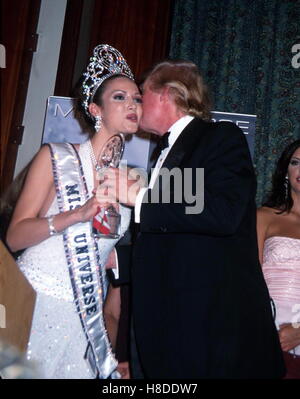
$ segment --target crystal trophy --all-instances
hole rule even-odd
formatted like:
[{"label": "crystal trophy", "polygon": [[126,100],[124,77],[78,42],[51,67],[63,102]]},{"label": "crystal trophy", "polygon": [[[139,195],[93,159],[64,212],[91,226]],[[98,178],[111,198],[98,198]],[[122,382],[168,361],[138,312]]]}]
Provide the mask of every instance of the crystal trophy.
[{"label": "crystal trophy", "polygon": [[[120,234],[121,216],[117,210],[112,204],[107,207],[103,207],[98,214],[94,217],[93,222],[93,234],[98,238],[119,238]],[[120,134],[116,134],[109,139],[105,144],[100,154],[98,163],[96,168],[98,175],[101,181],[101,175],[104,175],[106,169],[110,167],[118,168],[120,160],[123,154],[125,144],[123,136]]]}]

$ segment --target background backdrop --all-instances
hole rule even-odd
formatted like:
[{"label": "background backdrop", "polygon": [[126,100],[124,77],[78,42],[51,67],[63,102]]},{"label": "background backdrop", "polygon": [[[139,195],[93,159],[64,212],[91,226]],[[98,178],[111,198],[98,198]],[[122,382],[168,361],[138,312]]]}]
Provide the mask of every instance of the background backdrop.
[{"label": "background backdrop", "polygon": [[183,0],[175,0],[172,21],[170,57],[186,58],[195,62],[201,69],[211,89],[214,99],[214,110],[244,113],[257,115],[254,155],[254,163],[257,173],[258,180],[257,203],[260,204],[266,192],[270,187],[272,173],[278,157],[286,145],[300,137],[300,61],[296,69],[292,64],[292,46],[300,42],[300,0],[294,0]]},{"label": "background backdrop", "polygon": [[[300,0],[109,0],[22,0],[1,0],[1,43],[6,47],[6,68],[1,70],[1,187],[5,188],[33,156],[41,144],[46,101],[49,96],[72,96],[72,88],[87,62],[93,47],[100,43],[108,43],[117,48],[123,53],[137,77],[153,63],[167,56],[190,59],[200,67],[210,86],[214,99],[214,109],[218,111],[257,115],[254,155],[254,162],[258,179],[257,205],[259,205],[270,186],[272,172],[279,155],[287,144],[300,137]],[[299,57],[291,52],[294,45],[299,46]]]}]

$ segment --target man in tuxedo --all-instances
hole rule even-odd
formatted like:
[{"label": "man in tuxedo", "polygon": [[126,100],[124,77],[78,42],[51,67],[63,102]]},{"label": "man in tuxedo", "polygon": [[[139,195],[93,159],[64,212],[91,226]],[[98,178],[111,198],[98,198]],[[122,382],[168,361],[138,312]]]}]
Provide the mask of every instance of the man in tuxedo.
[{"label": "man in tuxedo", "polygon": [[[154,66],[147,76],[142,86],[143,100],[143,112],[141,128],[159,136],[168,137],[167,146],[161,153],[153,172],[148,187],[137,191],[129,199],[123,187],[133,184],[122,171],[111,170],[103,187],[116,190],[116,177],[120,185],[117,194],[119,201],[135,207],[135,218],[140,227],[134,249],[132,278],[133,290],[133,316],[136,339],[142,367],[146,378],[281,378],[285,373],[278,336],[275,328],[269,296],[259,263],[256,236],[256,209],[255,202],[256,180],[247,144],[243,133],[236,125],[226,122],[214,123],[210,121],[209,102],[206,87],[195,64],[185,61],[165,61]],[[175,176],[166,181],[167,172]]]}]

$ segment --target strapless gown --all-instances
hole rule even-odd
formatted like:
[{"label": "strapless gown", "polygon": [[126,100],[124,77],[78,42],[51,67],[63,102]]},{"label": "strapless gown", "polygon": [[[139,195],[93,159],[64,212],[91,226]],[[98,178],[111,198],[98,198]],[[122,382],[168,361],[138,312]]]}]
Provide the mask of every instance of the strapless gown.
[{"label": "strapless gown", "polygon": [[[73,300],[73,293],[66,261],[62,235],[55,235],[38,244],[27,249],[18,260],[19,267],[32,285],[37,294],[29,343],[27,351],[27,358],[36,364],[38,372],[42,378],[62,379],[67,378],[75,379],[94,378],[84,357],[87,344]],[[90,197],[93,189],[93,168],[86,143],[80,146],[79,152],[88,189]],[[101,238],[98,242],[101,260],[104,265],[108,256],[118,240]],[[127,230],[130,219],[130,208],[120,206],[121,220],[121,236]],[[48,210],[47,215],[59,213],[56,197]]]},{"label": "strapless gown", "polygon": [[[275,304],[276,310],[276,325],[278,329],[281,323],[300,323],[300,239],[278,236],[274,236],[269,238],[265,241],[262,267],[265,279],[271,296]],[[290,352],[300,356],[300,345]]]}]

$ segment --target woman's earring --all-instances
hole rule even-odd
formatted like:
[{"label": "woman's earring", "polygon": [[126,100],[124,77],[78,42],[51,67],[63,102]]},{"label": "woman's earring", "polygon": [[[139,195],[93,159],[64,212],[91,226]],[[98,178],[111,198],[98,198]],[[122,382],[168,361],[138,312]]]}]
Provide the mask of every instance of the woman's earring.
[{"label": "woman's earring", "polygon": [[96,115],[95,118],[95,128],[96,132],[99,132],[102,126],[102,117],[100,115]]},{"label": "woman's earring", "polygon": [[287,201],[288,195],[288,188],[289,182],[288,175],[286,175],[284,183],[285,189],[285,198]]}]

